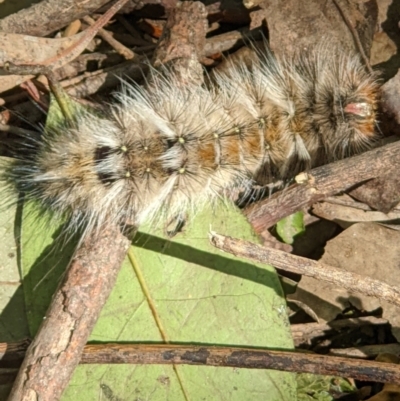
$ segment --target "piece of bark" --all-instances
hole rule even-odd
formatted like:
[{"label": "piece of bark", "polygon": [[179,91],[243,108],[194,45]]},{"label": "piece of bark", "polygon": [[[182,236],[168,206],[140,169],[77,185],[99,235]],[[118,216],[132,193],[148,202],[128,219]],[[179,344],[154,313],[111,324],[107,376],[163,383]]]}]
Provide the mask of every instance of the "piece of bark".
[{"label": "piece of bark", "polygon": [[384,112],[395,119],[396,123],[400,125],[400,100],[398,94],[400,90],[400,70],[398,73],[384,84],[382,85],[381,90],[381,106]]},{"label": "piece of bark", "polygon": [[281,219],[299,210],[306,208],[327,197],[347,190],[364,181],[375,178],[383,174],[398,174],[400,167],[400,141],[395,142],[350,158],[316,168],[306,175],[307,182],[303,184],[295,184],[281,192],[276,193],[268,199],[255,203],[244,210],[245,214],[257,233],[261,232],[271,227]]},{"label": "piece of bark", "polygon": [[247,27],[242,29],[228,32],[208,38],[205,45],[205,55],[209,56],[223,52],[229,50],[247,38],[251,37],[250,32]]},{"label": "piece of bark", "polygon": [[400,382],[400,366],[394,363],[377,362],[332,356],[319,355],[308,353],[291,351],[262,349],[254,349],[241,347],[197,346],[162,344],[94,344],[85,346],[82,355],[81,364],[135,364],[146,365],[150,364],[177,365],[183,364],[188,365],[196,365],[253,369],[269,369],[300,373],[310,373],[322,375],[331,375],[355,379],[389,383]]},{"label": "piece of bark", "polygon": [[181,2],[173,9],[169,10],[168,18],[157,48],[153,57],[153,63],[154,67],[158,68],[162,66],[171,69],[177,79],[177,84],[184,85],[189,84],[202,84],[203,80],[203,70],[199,61],[204,55],[205,41],[205,37],[207,30],[207,15],[205,7],[201,2]]},{"label": "piece of bark", "polygon": [[57,401],[68,384],[74,370],[79,362],[83,348],[112,289],[129,245],[130,241],[121,234],[119,227],[110,226],[103,229],[98,236],[87,238],[77,251],[72,262],[55,294],[50,306],[34,340],[29,347],[8,400],[13,401],[27,400]]},{"label": "piece of bark", "polygon": [[371,65],[375,65],[386,62],[396,55],[397,51],[397,47],[394,41],[388,36],[386,32],[382,31],[375,32],[374,38],[371,49]]},{"label": "piece of bark", "polygon": [[40,2],[0,20],[0,31],[8,33],[17,33],[21,34],[41,37],[49,34],[66,26],[73,21],[81,18],[84,16],[92,13],[102,6],[110,2],[110,0],[93,0],[89,1],[85,0],[42,0]]}]

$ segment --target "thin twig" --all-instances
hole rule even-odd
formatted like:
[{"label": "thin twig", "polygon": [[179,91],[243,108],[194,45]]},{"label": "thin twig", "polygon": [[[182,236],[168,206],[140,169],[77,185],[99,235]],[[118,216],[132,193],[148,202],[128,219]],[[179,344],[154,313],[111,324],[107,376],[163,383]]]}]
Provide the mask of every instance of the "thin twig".
[{"label": "thin twig", "polygon": [[[161,344],[100,344],[86,345],[82,354],[81,364],[125,364],[146,365],[150,364],[177,365],[182,364],[187,365],[227,367],[254,369],[270,369],[290,372],[340,376],[365,381],[373,381],[387,383],[400,383],[400,365],[389,363],[370,361],[341,357],[320,355],[308,353],[291,351],[254,348],[215,346],[196,346]],[[0,344],[0,366],[7,366],[7,360],[16,363],[21,356],[23,344]],[[8,347],[15,352],[13,357],[13,351],[7,352]]]},{"label": "thin twig", "polygon": [[[101,37],[121,55],[127,60],[131,60],[138,57],[133,51],[125,46],[114,38],[109,32],[102,28],[98,30],[97,35]],[[96,22],[95,20],[88,16],[86,16],[82,19],[91,26],[93,26]]]},{"label": "thin twig", "polygon": [[220,249],[240,257],[249,259],[266,264],[270,264],[275,267],[286,271],[311,277],[334,284],[351,292],[355,292],[360,293],[380,299],[385,300],[395,305],[400,306],[400,290],[383,282],[366,277],[321,263],[274,249],[266,248],[250,242],[221,235],[214,232],[210,233],[210,243]]},{"label": "thin twig", "polygon": [[354,27],[348,16],[344,11],[341,6],[337,0],[332,0],[332,1],[335,5],[343,19],[346,25],[350,31],[355,42],[357,48],[364,62],[366,68],[367,68],[368,72],[373,73],[373,70],[370,63],[369,59],[366,55],[358,33],[357,31]]},{"label": "thin twig", "polygon": [[8,132],[14,134],[24,136],[32,136],[37,135],[37,132],[33,131],[32,131],[18,127],[0,123],[0,131]]},{"label": "thin twig", "polygon": [[269,198],[247,207],[244,212],[255,230],[258,234],[271,227],[284,217],[309,206],[328,197],[349,189],[360,183],[390,172],[397,175],[400,168],[400,140],[353,157],[313,169],[307,175],[307,182],[303,184],[295,184],[281,192],[276,193]]}]

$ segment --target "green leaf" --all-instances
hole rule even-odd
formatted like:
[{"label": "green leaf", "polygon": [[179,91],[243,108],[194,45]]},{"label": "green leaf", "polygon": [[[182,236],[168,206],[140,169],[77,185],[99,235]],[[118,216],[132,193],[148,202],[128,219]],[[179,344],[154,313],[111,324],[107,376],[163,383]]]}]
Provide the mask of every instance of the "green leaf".
[{"label": "green leaf", "polygon": [[326,376],[304,373],[297,375],[298,391],[298,401],[334,401],[338,395],[340,396],[346,393],[351,393],[357,391],[355,386],[351,385],[349,381],[343,378],[332,376]]},{"label": "green leaf", "polygon": [[[209,244],[208,233],[210,229],[224,234],[240,233],[241,238],[257,241],[243,215],[238,210],[221,205],[214,210],[206,209],[200,213],[172,239],[164,238],[162,231],[149,227],[138,234],[133,243],[136,265],[142,273],[156,307],[157,314],[170,341],[181,343],[198,343],[210,345],[235,345],[292,349],[293,345],[286,313],[286,307],[277,275],[272,267],[250,263],[219,251]],[[172,366],[136,366],[132,365],[120,366],[112,365],[90,366],[78,366],[70,385],[63,397],[64,401],[80,399],[87,401],[101,399],[121,399],[184,400],[181,385],[192,400],[251,400],[292,401],[296,399],[296,386],[293,374],[274,371],[188,366],[177,366],[181,384]],[[112,342],[162,342],[162,338],[130,260],[126,259],[110,297],[91,336],[91,341]],[[53,259],[49,256],[52,245],[57,243],[57,234],[36,234],[28,240],[30,251],[24,246],[25,291],[31,304],[29,319],[35,328],[45,312],[44,297],[49,300],[60,278],[62,261],[70,258],[70,249],[59,249]],[[25,220],[25,224],[32,225],[32,221]],[[54,270],[46,276],[49,269]]]},{"label": "green leaf", "polygon": [[56,88],[57,92],[57,97],[52,92],[50,95],[50,104],[46,120],[45,129],[50,132],[58,132],[59,128],[65,127],[68,124],[73,123],[75,117],[84,113],[89,113],[98,114],[98,111],[91,107],[78,102],[69,96],[59,84]]},{"label": "green leaf", "polygon": [[304,220],[303,219],[303,212],[300,211],[282,219],[277,223],[276,228],[277,232],[279,236],[285,243],[289,244],[293,244],[295,238],[305,232]]},{"label": "green leaf", "polygon": [[[15,228],[16,222],[20,216],[20,209],[16,204],[18,199],[14,199],[9,205],[2,204],[0,208],[0,270],[1,274],[0,279],[0,342],[10,342],[19,341],[29,336],[29,333],[25,310],[24,296],[21,283],[21,278],[19,268],[19,259],[20,255],[18,247],[19,235],[18,229]],[[2,166],[12,160],[1,156],[0,161]],[[0,190],[3,195],[7,192],[0,180]]]},{"label": "green leaf", "polygon": [[66,241],[63,235],[63,226],[62,222],[53,221],[49,213],[43,213],[39,208],[37,204],[31,202],[23,206],[23,213],[21,251],[21,269],[24,289],[26,309],[31,337],[34,337],[40,325],[50,303],[53,295],[63,274],[70,262],[77,244],[77,238],[73,237]]},{"label": "green leaf", "polygon": [[59,103],[53,94],[50,95],[50,105],[47,116],[45,128],[48,130],[57,130],[57,128],[61,126],[65,126],[66,120],[63,109],[66,109],[69,114],[74,115],[81,112],[85,110],[84,106],[74,100],[63,92],[62,101],[62,109]]}]

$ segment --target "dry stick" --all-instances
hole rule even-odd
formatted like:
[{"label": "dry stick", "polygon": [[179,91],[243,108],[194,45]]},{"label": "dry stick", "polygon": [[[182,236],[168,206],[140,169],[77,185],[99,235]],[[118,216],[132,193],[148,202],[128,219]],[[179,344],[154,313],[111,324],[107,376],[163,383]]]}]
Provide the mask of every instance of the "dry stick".
[{"label": "dry stick", "polygon": [[95,11],[110,1],[108,0],[65,0],[61,1],[57,0],[42,0],[42,1],[18,12],[8,16],[0,20],[0,32],[13,33],[43,37],[66,26],[71,22]]},{"label": "dry stick", "polygon": [[50,306],[34,340],[29,347],[9,397],[8,401],[34,400],[49,401],[57,401],[69,382],[75,368],[79,362],[83,348],[113,287],[121,265],[130,244],[129,240],[122,235],[118,227],[110,226],[102,229],[101,233],[95,237],[86,239],[77,251],[71,264],[68,269],[53,298]]},{"label": "dry stick", "polygon": [[359,52],[368,71],[372,74],[373,70],[371,66],[369,58],[365,53],[364,48],[362,44],[358,33],[348,15],[344,10],[337,0],[332,0],[338,10],[344,21],[346,25],[350,31],[353,37],[356,47]]},{"label": "dry stick", "polygon": [[[395,364],[341,357],[320,355],[308,353],[279,350],[257,349],[237,347],[203,346],[195,346],[160,344],[155,345],[143,344],[114,344],[100,344],[86,345],[83,351],[81,364],[137,364],[143,365],[152,364],[177,365],[181,364],[254,369],[271,369],[283,371],[309,373],[353,378],[358,380],[391,383],[400,383],[400,365]],[[9,361],[17,362],[18,356],[3,350],[6,347],[16,348],[21,354],[21,345],[5,344],[0,344],[0,359],[4,352]]]},{"label": "dry stick", "polygon": [[[138,57],[133,51],[125,46],[114,38],[111,33],[110,33],[103,28],[98,30],[97,35],[101,37],[121,55],[126,59],[129,60],[133,59]],[[86,16],[82,19],[91,26],[93,26],[94,25],[96,21],[90,17]]]},{"label": "dry stick", "polygon": [[270,264],[277,268],[290,272],[307,276],[334,284],[351,292],[356,292],[364,294],[384,300],[385,300],[400,307],[400,290],[383,282],[366,277],[358,274],[347,272],[346,270],[337,268],[318,262],[270,248],[266,248],[256,244],[247,241],[236,239],[211,232],[210,239],[211,244],[218,248],[236,256],[249,259],[266,264]]},{"label": "dry stick", "polygon": [[205,37],[207,30],[207,15],[204,5],[197,1],[192,3],[182,2],[178,2],[173,12],[170,11],[162,34],[159,40],[159,45],[153,57],[153,65],[157,68],[164,66],[168,66],[173,71],[176,80],[175,85],[186,85],[189,83],[193,83],[201,85],[203,83],[204,75],[199,59],[204,55]]},{"label": "dry stick", "polygon": [[[285,351],[258,350],[246,348],[240,349],[233,347],[204,347],[164,345],[146,345],[140,348],[141,353],[129,352],[129,348],[139,350],[139,346],[117,346],[115,350],[120,358],[115,361],[121,363],[181,364],[237,367],[259,369],[270,369],[293,372],[301,372],[326,375],[335,375],[343,377],[352,377],[361,380],[372,380],[382,382],[395,382],[400,383],[400,366],[395,364],[353,360],[348,358],[334,357]],[[106,351],[103,355],[99,353],[95,363],[101,363],[103,357],[107,358],[108,353]],[[84,363],[92,360],[89,356],[81,362]],[[92,346],[85,346],[85,351],[90,351]]]},{"label": "dry stick", "polygon": [[360,155],[316,168],[310,171],[307,183],[294,185],[283,191],[273,195],[268,199],[258,202],[251,206],[246,208],[244,212],[256,232],[260,233],[277,223],[282,218],[335,194],[346,190],[362,182],[376,177],[383,173],[389,173],[398,174],[400,167],[400,141],[398,141],[364,153]]},{"label": "dry stick", "polygon": [[[15,33],[43,37],[66,26],[73,21],[91,13],[106,5],[111,0],[42,0],[40,2],[11,15],[0,20],[0,31],[7,33]],[[173,5],[173,1],[165,0],[142,0],[138,1],[130,1],[129,8],[141,8],[148,4],[159,4],[169,6]]]}]

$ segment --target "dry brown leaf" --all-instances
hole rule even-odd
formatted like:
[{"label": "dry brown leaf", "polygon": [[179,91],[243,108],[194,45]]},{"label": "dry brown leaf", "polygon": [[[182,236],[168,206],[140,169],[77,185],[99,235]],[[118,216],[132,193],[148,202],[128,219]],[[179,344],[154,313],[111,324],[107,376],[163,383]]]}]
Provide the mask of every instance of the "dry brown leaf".
[{"label": "dry brown leaf", "polygon": [[381,103],[382,105],[383,111],[394,117],[397,123],[400,124],[400,98],[398,95],[400,92],[400,71],[397,74],[383,85],[381,89],[382,95]]},{"label": "dry brown leaf", "polygon": [[378,210],[384,213],[390,212],[400,201],[400,175],[389,173],[367,182],[350,191],[349,194],[361,202],[368,204],[372,208]]},{"label": "dry brown leaf", "polygon": [[[98,31],[123,5],[128,0],[118,0],[118,2],[112,5],[95,23],[86,30],[73,36],[62,38],[41,38],[32,36],[8,33],[0,33],[0,41],[1,45],[0,54],[0,75],[9,75],[9,71],[13,72],[11,67],[16,66],[28,66],[33,67],[37,66],[48,67],[53,70],[61,67],[74,59],[82,53]],[[3,83],[0,79],[0,92],[12,88],[8,85],[13,81],[8,78]],[[5,69],[6,63],[10,64]],[[31,78],[31,75],[25,79]]]},{"label": "dry brown leaf", "polygon": [[[350,272],[361,274],[387,283],[393,286],[400,286],[399,262],[400,258],[400,233],[373,223],[359,223],[352,226],[327,243],[321,262],[344,269]],[[384,301],[359,294],[351,294],[346,290],[312,278],[303,276],[299,284],[296,293],[289,297],[305,303],[314,310],[320,319],[327,321],[333,320],[340,312],[351,304],[361,310],[372,311],[380,307],[383,309],[383,318],[388,320],[391,325],[394,336],[400,340],[400,319],[399,308]]]},{"label": "dry brown leaf", "polygon": [[388,33],[381,31],[383,32],[376,32],[372,43],[371,54],[371,65],[382,63],[388,60],[397,53],[397,48],[395,42],[386,34]]},{"label": "dry brown leaf", "polygon": [[0,54],[0,65],[2,68],[7,61],[17,65],[42,64],[51,60],[59,58],[59,54],[80,41],[85,36],[86,32],[82,32],[69,37],[55,38],[44,38],[18,34],[0,33],[0,44],[2,42]]},{"label": "dry brown leaf", "polygon": [[[67,49],[84,38],[86,33],[84,32],[69,37],[53,39],[54,38],[43,38],[17,34],[0,33],[0,43],[2,43],[0,54],[0,72],[2,76],[0,76],[0,93],[8,90],[32,77],[32,75],[27,76],[9,75],[4,69],[5,63],[11,63],[17,65],[47,64],[49,61],[59,59],[59,55]],[[62,63],[59,67],[71,61],[69,56],[62,59]]]}]

